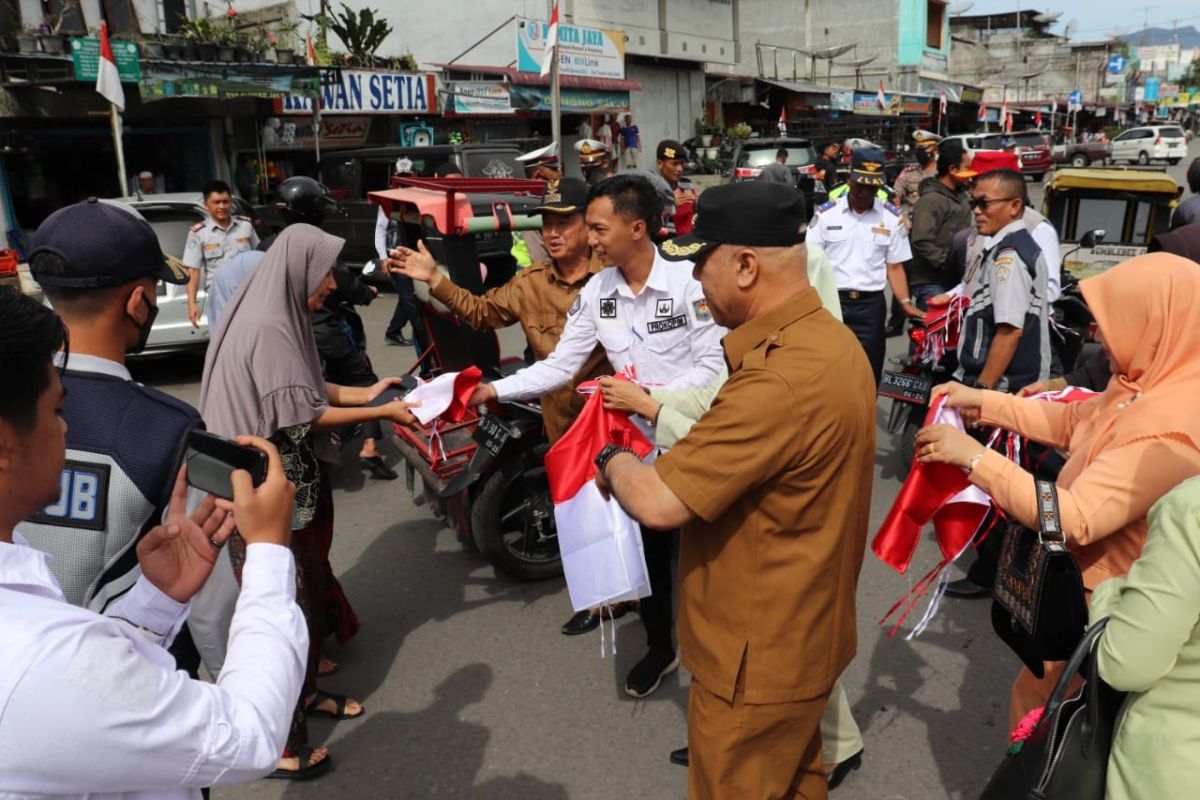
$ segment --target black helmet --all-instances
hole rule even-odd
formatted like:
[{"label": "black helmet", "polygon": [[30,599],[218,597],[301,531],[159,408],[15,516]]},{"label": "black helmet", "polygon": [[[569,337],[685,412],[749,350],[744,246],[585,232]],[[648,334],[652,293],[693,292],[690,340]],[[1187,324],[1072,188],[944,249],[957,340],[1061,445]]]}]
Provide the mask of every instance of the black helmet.
[{"label": "black helmet", "polygon": [[285,180],[279,185],[276,206],[283,217],[285,225],[304,223],[319,226],[323,223],[327,210],[336,204],[322,184],[309,177],[297,176]]}]

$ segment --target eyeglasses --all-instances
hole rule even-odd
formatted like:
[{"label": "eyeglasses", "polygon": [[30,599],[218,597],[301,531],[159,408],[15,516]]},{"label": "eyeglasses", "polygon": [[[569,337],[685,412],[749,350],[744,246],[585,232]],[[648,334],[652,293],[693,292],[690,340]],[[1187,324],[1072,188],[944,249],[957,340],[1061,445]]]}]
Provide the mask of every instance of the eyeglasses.
[{"label": "eyeglasses", "polygon": [[998,202],[1003,202],[1020,199],[1016,197],[994,198],[978,197],[980,198],[972,198],[969,202],[969,206],[973,209],[986,209],[990,204]]}]

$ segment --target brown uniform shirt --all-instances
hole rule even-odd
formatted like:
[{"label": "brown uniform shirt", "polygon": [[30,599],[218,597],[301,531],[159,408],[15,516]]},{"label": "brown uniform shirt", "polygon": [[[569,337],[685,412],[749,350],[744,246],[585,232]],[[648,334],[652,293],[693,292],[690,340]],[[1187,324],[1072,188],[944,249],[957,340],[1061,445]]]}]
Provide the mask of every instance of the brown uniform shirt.
[{"label": "brown uniform shirt", "polygon": [[799,701],[827,693],[856,651],[855,590],[865,550],[875,455],[875,387],[865,355],[851,331],[821,307],[817,292],[811,288],[727,334],[723,343],[731,374],[709,410],[682,440],[655,462],[655,469],[671,490],[699,519],[683,527],[680,547],[677,627],[683,663],[702,687],[732,702],[740,668],[744,670],[744,701],[759,704]]},{"label": "brown uniform shirt", "polygon": [[[604,267],[593,258],[586,278],[573,284],[565,282],[554,267],[546,263],[535,263],[522,270],[504,285],[490,290],[481,296],[475,295],[444,277],[431,294],[475,329],[497,329],[519,322],[536,359],[541,360],[554,350],[563,331],[568,312],[586,281]],[[545,425],[550,442],[554,442],[566,432],[583,406],[585,399],[574,390],[577,383],[612,372],[602,347],[598,346],[571,383],[542,397],[541,401]]]}]

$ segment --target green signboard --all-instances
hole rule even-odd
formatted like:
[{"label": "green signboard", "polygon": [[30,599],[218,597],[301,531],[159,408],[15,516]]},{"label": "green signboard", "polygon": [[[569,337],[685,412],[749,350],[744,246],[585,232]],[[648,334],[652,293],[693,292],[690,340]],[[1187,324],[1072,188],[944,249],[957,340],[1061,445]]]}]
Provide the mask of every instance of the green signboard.
[{"label": "green signboard", "polygon": [[[100,48],[100,40],[95,38],[71,38],[71,51],[75,80],[93,82],[97,80]],[[133,41],[110,41],[119,76],[122,83],[135,83],[141,81],[141,71],[137,45]]]}]

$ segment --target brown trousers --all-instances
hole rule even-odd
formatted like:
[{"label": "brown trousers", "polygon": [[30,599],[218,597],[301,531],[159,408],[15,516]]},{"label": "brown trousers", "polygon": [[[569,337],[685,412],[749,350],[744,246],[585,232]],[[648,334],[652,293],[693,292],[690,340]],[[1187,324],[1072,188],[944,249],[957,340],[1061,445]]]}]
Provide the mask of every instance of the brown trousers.
[{"label": "brown trousers", "polygon": [[828,793],[827,779],[822,764],[822,741],[819,724],[829,695],[796,702],[755,705],[744,702],[743,680],[740,676],[732,703],[712,693],[694,679],[691,684],[688,709],[689,797],[693,800],[729,800],[733,798],[826,800]]}]

